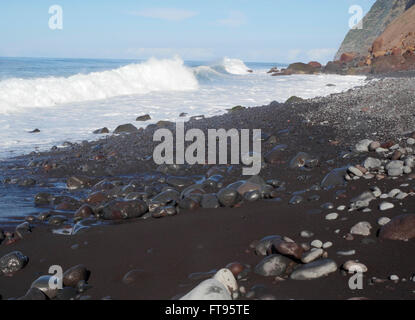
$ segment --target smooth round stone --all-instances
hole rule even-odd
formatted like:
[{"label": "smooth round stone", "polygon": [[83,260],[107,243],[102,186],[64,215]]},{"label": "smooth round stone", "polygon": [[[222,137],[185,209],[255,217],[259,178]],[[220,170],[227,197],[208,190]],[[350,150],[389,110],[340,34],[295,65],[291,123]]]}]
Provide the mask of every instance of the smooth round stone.
[{"label": "smooth round stone", "polygon": [[399,280],[399,276],[395,275],[392,275],[388,278],[393,281],[398,281]]},{"label": "smooth round stone", "polygon": [[254,272],[259,275],[267,277],[272,276],[279,276],[285,273],[289,265],[293,263],[293,261],[286,257],[278,254],[274,254],[269,256],[265,258],[255,267]]},{"label": "smooth round stone", "polygon": [[377,221],[380,226],[383,226],[387,224],[391,221],[391,219],[387,217],[382,217],[377,220],[379,221]]},{"label": "smooth round stone", "polygon": [[259,255],[266,256],[267,254],[267,252],[271,247],[275,239],[276,240],[280,240],[282,239],[281,236],[277,235],[273,235],[262,238],[255,246],[255,253]]},{"label": "smooth round stone", "polygon": [[337,264],[333,260],[329,259],[322,259],[303,265],[296,269],[290,276],[291,279],[296,280],[308,280],[317,279],[328,275],[336,271],[337,271]]},{"label": "smooth round stone", "polygon": [[250,191],[244,194],[244,199],[249,202],[254,202],[260,199],[261,197],[261,192],[258,190],[252,190],[254,191]]},{"label": "smooth round stone", "polygon": [[348,171],[354,175],[358,177],[362,177],[363,175],[362,171],[361,171],[357,168],[353,166],[352,166],[348,168]]},{"label": "smooth round stone", "polygon": [[400,192],[395,198],[399,200],[402,200],[406,198],[407,196],[408,198],[408,194],[404,192]]},{"label": "smooth round stone", "polygon": [[403,173],[408,174],[412,173],[412,168],[409,166],[404,166],[403,169]]},{"label": "smooth round stone", "polygon": [[217,272],[213,278],[206,280],[202,282],[187,294],[179,300],[233,300],[234,294],[238,292],[238,285],[235,278],[230,270],[226,269],[222,269]]},{"label": "smooth round stone", "polygon": [[381,190],[377,187],[374,187],[372,190],[372,194],[377,198],[379,198],[382,194]]},{"label": "smooth round stone", "polygon": [[339,216],[338,213],[329,213],[331,214],[327,214],[325,218],[325,219],[330,221],[332,220],[336,220],[338,217]]},{"label": "smooth round stone", "polygon": [[371,233],[372,225],[368,222],[363,221],[358,223],[351,228],[350,233],[354,235],[369,236]]},{"label": "smooth round stone", "polygon": [[81,280],[86,281],[88,280],[89,273],[85,266],[83,265],[77,265],[67,270],[63,275],[63,284],[66,286],[75,288],[77,285]]},{"label": "smooth round stone", "polygon": [[344,211],[346,208],[346,206],[344,205],[342,205],[336,208],[338,209],[336,210],[340,211]]},{"label": "smooth round stone", "polygon": [[411,138],[408,138],[407,140],[407,144],[410,145],[414,145],[415,143],[415,139]]},{"label": "smooth round stone", "polygon": [[31,288],[36,288],[40,290],[50,299],[52,299],[56,297],[58,293],[58,289],[52,289],[49,284],[49,282],[52,277],[51,275],[46,275],[38,278],[31,284]]},{"label": "smooth round stone", "polygon": [[305,231],[301,231],[300,236],[304,238],[310,238],[314,236],[314,233],[310,231],[304,230]]},{"label": "smooth round stone", "polygon": [[306,264],[309,263],[310,263],[316,260],[322,256],[324,252],[323,249],[316,249],[304,253],[301,259],[302,262]]},{"label": "smooth round stone", "polygon": [[355,261],[349,260],[343,264],[342,268],[350,273],[356,273],[354,272],[364,273],[368,271],[367,267],[363,264]]},{"label": "smooth round stone", "polygon": [[311,246],[317,248],[322,248],[323,244],[322,241],[321,241],[317,239],[315,241],[314,239],[311,243]]},{"label": "smooth round stone", "polygon": [[381,160],[375,158],[369,157],[364,161],[363,165],[366,169],[370,170],[371,169],[380,168],[382,164]]},{"label": "smooth round stone", "polygon": [[401,194],[401,190],[399,189],[395,189],[391,190],[388,194],[388,197],[392,198],[396,197],[400,192]]},{"label": "smooth round stone", "polygon": [[337,255],[344,256],[351,256],[356,254],[356,251],[354,250],[350,250],[348,251],[339,251],[338,250]]},{"label": "smooth round stone", "polygon": [[228,188],[223,188],[217,193],[217,197],[221,205],[226,207],[230,207],[236,204],[237,203],[239,194],[238,193],[236,190]]},{"label": "smooth round stone", "polygon": [[355,150],[358,152],[367,152],[369,151],[369,147],[372,143],[374,141],[367,139],[366,139],[359,141],[355,146]]},{"label": "smooth round stone", "polygon": [[410,240],[415,238],[415,214],[405,214],[398,216],[394,217],[390,222],[381,228],[379,235],[380,238],[384,239],[395,240],[399,240],[403,241]]},{"label": "smooth round stone", "polygon": [[218,199],[216,196],[216,194],[204,194],[201,201],[201,206],[202,208],[213,209],[219,208],[220,206]]},{"label": "smooth round stone", "polygon": [[323,245],[323,249],[327,249],[333,246],[333,243],[329,241],[330,242],[325,242]]},{"label": "smooth round stone", "polygon": [[26,265],[28,261],[28,257],[24,256],[20,251],[15,251],[8,254],[7,254],[0,258],[0,274],[12,274],[20,270]]},{"label": "smooth round stone", "polygon": [[383,211],[384,211],[394,208],[394,204],[387,202],[382,202],[379,207],[380,210]]}]

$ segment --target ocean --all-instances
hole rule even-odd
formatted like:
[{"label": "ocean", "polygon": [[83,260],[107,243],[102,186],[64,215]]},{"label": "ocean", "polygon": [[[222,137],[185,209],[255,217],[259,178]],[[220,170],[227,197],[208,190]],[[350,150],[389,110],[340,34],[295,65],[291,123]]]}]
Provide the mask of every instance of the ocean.
[{"label": "ocean", "polygon": [[[55,145],[60,146],[66,141],[75,142],[99,138],[91,133],[97,128],[107,127],[111,130],[122,123],[132,123],[138,127],[162,120],[176,120],[182,112],[187,113],[189,117],[197,115],[213,116],[225,113],[227,109],[237,105],[250,107],[267,104],[274,100],[282,102],[293,95],[308,98],[327,95],[346,90],[364,83],[366,77],[354,76],[324,75],[298,75],[279,77],[271,77],[267,72],[272,66],[285,67],[278,63],[266,63],[244,62],[238,59],[226,58],[211,62],[191,61],[182,61],[178,56],[170,59],[129,60],[61,59],[31,58],[0,58],[0,160],[37,150],[45,150]],[[145,123],[135,122],[136,116],[150,114],[152,120]],[[40,129],[39,133],[28,133],[35,129]],[[330,83],[336,86],[326,86]]]}]

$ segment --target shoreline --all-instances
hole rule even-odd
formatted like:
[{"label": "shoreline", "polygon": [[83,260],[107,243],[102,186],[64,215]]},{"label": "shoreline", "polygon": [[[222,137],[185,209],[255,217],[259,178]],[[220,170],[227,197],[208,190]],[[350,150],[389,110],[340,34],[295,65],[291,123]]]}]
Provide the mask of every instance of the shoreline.
[{"label": "shoreline", "polygon": [[[343,93],[286,104],[278,103],[235,111],[219,116],[186,122],[186,129],[233,128],[262,129],[265,166],[259,175],[264,179],[247,181],[241,174],[241,166],[155,166],[150,157],[155,144],[151,138],[156,128],[173,128],[174,123],[162,122],[137,132],[73,145],[65,149],[17,157],[0,163],[1,169],[12,183],[30,188],[67,183],[67,187],[36,198],[42,212],[52,212],[49,222],[39,220],[43,215],[26,218],[28,223],[11,232],[0,245],[0,257],[17,249],[30,259],[27,265],[10,277],[0,276],[0,295],[5,299],[25,296],[32,282],[40,275],[45,275],[50,265],[61,265],[65,270],[82,263],[91,273],[88,282],[92,287],[83,292],[42,292],[54,298],[99,299],[109,296],[114,299],[170,299],[186,293],[202,280],[211,276],[210,270],[218,270],[237,260],[245,271],[238,283],[247,290],[239,292],[242,299],[346,299],[360,297],[372,299],[415,299],[415,285],[410,279],[415,273],[409,258],[415,248],[413,240],[407,242],[386,240],[379,237],[379,218],[386,217],[390,219],[415,209],[413,178],[410,173],[394,177],[376,169],[371,178],[349,173],[350,180],[346,185],[345,175],[332,178],[336,183],[322,185],[323,180],[333,169],[360,165],[369,157],[380,159],[384,168],[401,149],[399,160],[411,156],[407,135],[415,130],[415,121],[412,116],[415,79],[411,73],[399,78],[384,77]],[[312,239],[332,244],[323,250],[322,257],[336,262],[336,271],[313,281],[297,281],[290,278],[293,270],[307,265],[281,249],[270,247],[271,252],[289,258],[289,265],[280,275],[264,276],[257,273],[257,267],[265,257],[258,253],[259,240],[269,235],[279,235],[293,240],[301,253],[310,252]],[[372,211],[338,210],[339,206],[352,207],[355,198],[376,185],[385,194],[398,187],[408,195],[406,199],[374,198],[367,207]],[[347,260],[358,260],[367,266],[364,290],[351,291],[347,286],[349,275],[341,269]],[[132,213],[135,218],[122,221],[117,218],[117,207],[110,204],[118,200],[138,201]],[[386,143],[384,152],[355,152],[355,144],[364,139]],[[350,235],[350,229],[359,222],[369,222],[373,229],[368,236]],[[224,207],[225,199],[219,199],[219,193],[229,185],[239,181],[228,208]],[[74,230],[75,226],[80,233],[69,236],[53,234],[54,229]],[[379,211],[381,201],[393,202],[394,209]],[[310,238],[301,237],[301,232],[307,230],[315,234]],[[150,214],[137,208],[145,203],[150,207]],[[327,214],[338,213],[338,219],[326,220]],[[338,253],[356,250],[355,254],[346,257]],[[391,281],[388,277],[398,274],[400,281]],[[88,210],[77,210],[84,205],[89,206]]]}]

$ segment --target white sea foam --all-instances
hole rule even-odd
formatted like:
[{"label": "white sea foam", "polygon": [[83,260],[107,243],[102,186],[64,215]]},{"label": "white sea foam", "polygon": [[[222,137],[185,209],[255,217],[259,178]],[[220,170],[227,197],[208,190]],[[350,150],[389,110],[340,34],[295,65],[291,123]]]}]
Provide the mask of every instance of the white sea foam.
[{"label": "white sea foam", "polygon": [[0,113],[6,113],[17,112],[29,107],[49,107],[67,103],[106,99],[123,95],[144,94],[155,91],[178,91],[197,90],[198,82],[191,69],[185,66],[180,58],[166,60],[151,59],[141,64],[132,64],[113,70],[84,74],[79,74],[65,78],[61,77],[54,77],[30,79],[8,79],[0,82]]}]

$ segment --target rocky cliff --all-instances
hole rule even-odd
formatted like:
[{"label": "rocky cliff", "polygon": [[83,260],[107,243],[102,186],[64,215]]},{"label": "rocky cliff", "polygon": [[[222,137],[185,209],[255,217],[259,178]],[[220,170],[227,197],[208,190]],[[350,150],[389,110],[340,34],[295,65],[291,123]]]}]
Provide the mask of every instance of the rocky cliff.
[{"label": "rocky cliff", "polygon": [[363,20],[363,29],[350,30],[346,36],[339,50],[336,55],[335,60],[339,60],[342,54],[352,52],[361,56],[367,56],[371,47],[373,42],[382,34],[390,23],[415,4],[415,0],[377,0]]}]

